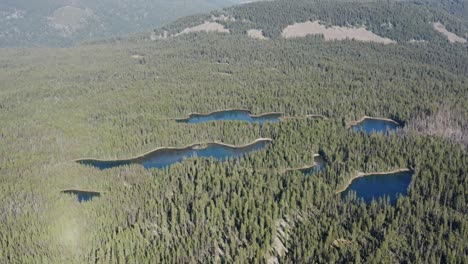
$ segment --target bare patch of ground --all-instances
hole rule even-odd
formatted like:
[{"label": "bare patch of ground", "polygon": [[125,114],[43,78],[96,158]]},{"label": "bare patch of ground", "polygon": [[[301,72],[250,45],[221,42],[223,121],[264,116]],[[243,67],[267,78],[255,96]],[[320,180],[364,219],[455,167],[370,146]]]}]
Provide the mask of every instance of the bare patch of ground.
[{"label": "bare patch of ground", "polygon": [[363,27],[355,28],[357,27],[341,27],[337,26],[327,27],[323,25],[318,21],[313,22],[309,21],[302,23],[297,23],[288,26],[284,29],[282,33],[282,37],[289,38],[304,37],[308,35],[323,35],[326,41],[337,40],[342,40],[349,39],[368,42],[373,42],[385,44],[396,43],[395,41],[390,39],[381,37],[368,30]]},{"label": "bare patch of ground", "polygon": [[211,21],[218,21],[231,22],[235,22],[236,20],[235,18],[229,15],[227,15],[221,14],[223,15],[217,16],[212,15],[211,17]]},{"label": "bare patch of ground", "polygon": [[276,229],[276,233],[273,238],[273,242],[269,251],[265,256],[266,260],[268,264],[275,264],[279,263],[279,258],[283,256],[288,253],[287,244],[290,237],[290,234],[296,226],[310,218],[314,217],[320,213],[317,208],[313,207],[307,210],[297,212],[293,212],[292,217],[286,216],[283,218],[278,219],[275,223]]},{"label": "bare patch of ground", "polygon": [[166,39],[170,36],[169,35],[167,31],[163,31],[163,33],[158,35],[157,36],[155,32],[153,32],[151,33],[150,38],[153,42],[154,41],[158,39]]},{"label": "bare patch of ground", "polygon": [[179,33],[175,34],[175,36],[179,36],[179,35],[192,33],[197,32],[209,32],[226,33],[230,33],[230,31],[220,24],[215,22],[211,22],[205,21],[203,24],[189,28],[185,28],[184,30]]},{"label": "bare patch of ground", "polygon": [[334,248],[339,248],[343,246],[348,246],[352,244],[352,241],[346,239],[340,238],[339,239],[335,239],[332,243],[332,246],[336,247]]},{"label": "bare patch of ground", "polygon": [[76,7],[70,6],[64,6],[55,10],[48,19],[50,23],[50,25],[61,32],[63,36],[69,36],[73,34],[80,29],[87,25],[88,21],[93,15],[93,11],[90,9],[84,9]]},{"label": "bare patch of ground", "polygon": [[424,40],[418,40],[412,39],[408,42],[411,43],[425,43],[428,41]]},{"label": "bare patch of ground", "polygon": [[3,20],[10,20],[21,19],[25,17],[26,11],[18,9],[15,8],[11,13],[6,11],[1,11],[0,9],[0,21]]},{"label": "bare patch of ground", "polygon": [[[170,38],[179,36],[185,34],[193,33],[198,32],[204,32],[211,33],[209,32],[222,33],[229,33],[231,32],[222,25],[216,22],[212,22],[206,21],[202,24],[197,26],[186,28],[182,31],[176,34],[171,34],[170,35],[168,31],[162,31],[164,32],[158,35],[154,32],[151,32],[150,37],[150,41],[162,40]],[[215,19],[220,17],[212,17],[212,19]]]},{"label": "bare patch of ground", "polygon": [[267,40],[268,38],[264,36],[262,30],[252,29],[251,29],[247,31],[247,35],[252,38],[263,40]]},{"label": "bare patch of ground", "polygon": [[466,43],[467,41],[467,40],[447,30],[444,25],[439,22],[435,22],[434,24],[433,22],[433,26],[436,31],[446,36],[450,43]]},{"label": "bare patch of ground", "polygon": [[273,243],[270,250],[270,254],[266,256],[268,264],[274,264],[279,263],[278,258],[278,256],[281,257],[286,253],[288,252],[288,251],[285,245],[289,237],[289,232],[291,228],[291,227],[284,219],[280,219],[275,222],[276,228],[276,235],[273,239]]}]

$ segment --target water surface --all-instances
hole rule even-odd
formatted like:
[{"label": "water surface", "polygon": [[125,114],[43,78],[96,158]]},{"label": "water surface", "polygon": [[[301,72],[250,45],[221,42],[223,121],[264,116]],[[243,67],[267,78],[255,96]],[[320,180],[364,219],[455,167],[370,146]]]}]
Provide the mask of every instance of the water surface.
[{"label": "water surface", "polygon": [[342,197],[346,196],[351,192],[355,192],[358,198],[363,198],[366,203],[370,203],[374,199],[378,199],[384,196],[389,197],[391,204],[395,204],[399,194],[406,195],[408,187],[412,179],[413,172],[399,172],[399,173],[380,175],[371,175],[359,178],[353,180],[351,184],[345,191],[341,193]]},{"label": "water surface", "polygon": [[155,168],[164,168],[188,158],[200,157],[201,158],[213,158],[217,160],[224,161],[231,158],[238,158],[247,154],[248,153],[262,149],[272,141],[268,140],[258,140],[251,144],[241,147],[233,147],[222,144],[215,143],[197,144],[185,148],[177,149],[159,149],[138,158],[123,160],[109,160],[111,161],[89,159],[77,161],[78,163],[98,168],[102,170],[125,165],[134,164],[142,164],[146,169]]},{"label": "water surface", "polygon": [[385,133],[393,131],[394,131],[401,126],[400,125],[394,122],[385,120],[373,119],[371,119],[367,118],[357,124],[352,126],[351,129],[354,131],[363,131],[368,134],[375,133]]},{"label": "water surface", "polygon": [[200,114],[191,114],[189,118],[176,120],[177,122],[182,123],[194,124],[199,123],[214,121],[242,121],[252,123],[257,123],[261,124],[265,122],[279,122],[282,115],[281,113],[274,113],[256,116],[252,116],[249,111],[245,110],[227,110],[221,111],[211,113],[206,115]]},{"label": "water surface", "polygon": [[85,191],[73,190],[65,190],[67,191],[63,191],[63,193],[68,194],[75,195],[80,203],[90,201],[95,197],[100,197],[100,193],[98,192]]}]

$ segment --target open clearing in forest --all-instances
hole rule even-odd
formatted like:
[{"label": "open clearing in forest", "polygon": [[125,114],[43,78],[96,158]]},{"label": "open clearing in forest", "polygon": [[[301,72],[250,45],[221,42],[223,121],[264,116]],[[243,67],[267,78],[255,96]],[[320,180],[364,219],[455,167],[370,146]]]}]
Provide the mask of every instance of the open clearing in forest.
[{"label": "open clearing in forest", "polygon": [[229,15],[227,15],[221,14],[220,16],[216,16],[212,15],[211,18],[212,21],[218,21],[231,22],[235,22],[236,20],[235,18]]},{"label": "open clearing in forest", "polygon": [[51,26],[56,29],[62,31],[62,36],[68,36],[74,33],[83,27],[88,23],[87,19],[93,16],[93,12],[89,9],[84,9],[72,6],[64,6],[55,10],[48,18]]},{"label": "open clearing in forest", "polygon": [[446,36],[450,43],[458,43],[456,42],[462,43],[466,43],[467,41],[467,40],[447,30],[444,25],[439,22],[435,22],[434,24],[433,22],[433,26],[436,31]]},{"label": "open clearing in forest", "polygon": [[255,29],[251,29],[247,31],[247,35],[252,38],[263,40],[267,40],[268,38],[264,36],[262,30]]},{"label": "open clearing in forest", "polygon": [[360,41],[381,43],[384,44],[396,43],[395,41],[390,39],[381,37],[368,30],[363,27],[355,28],[357,27],[341,27],[337,26],[327,27],[323,25],[318,21],[308,21],[303,23],[297,23],[288,26],[284,29],[282,33],[282,37],[287,38],[291,38],[304,37],[308,35],[323,35],[326,41],[352,39]]},{"label": "open clearing in forest", "polygon": [[210,22],[206,21],[202,24],[197,26],[186,28],[182,31],[181,32],[176,34],[175,36],[179,36],[179,35],[192,33],[197,32],[211,32],[226,33],[230,33],[230,31],[220,24],[215,22]]}]

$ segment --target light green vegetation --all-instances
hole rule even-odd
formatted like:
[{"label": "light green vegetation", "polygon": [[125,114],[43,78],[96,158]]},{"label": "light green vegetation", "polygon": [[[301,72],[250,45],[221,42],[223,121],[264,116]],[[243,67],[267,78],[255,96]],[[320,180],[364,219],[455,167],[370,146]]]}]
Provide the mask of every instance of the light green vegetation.
[{"label": "light green vegetation", "polygon": [[[404,42],[388,45],[350,41],[325,42],[320,36],[289,40],[278,38],[262,41],[250,38],[240,30],[230,34],[200,33],[153,41],[138,39],[60,49],[0,49],[0,262],[15,263],[45,262],[56,263],[115,263],[208,262],[218,260],[229,262],[264,262],[267,256],[275,255],[272,249],[278,230],[276,223],[286,221],[288,225],[287,253],[277,258],[289,262],[357,262],[467,263],[466,248],[468,234],[467,189],[468,156],[462,144],[445,138],[409,130],[388,136],[355,133],[346,129],[346,124],[365,115],[391,118],[401,123],[411,123],[413,119],[435,115],[444,104],[444,111],[456,111],[466,123],[468,108],[468,56],[465,44],[450,44],[434,35],[433,41],[417,44]],[[240,146],[261,137],[274,139],[273,144],[238,161],[219,162],[191,159],[162,170],[146,170],[138,164],[101,171],[75,163],[74,159],[91,156],[112,159],[133,156],[164,146],[182,147],[193,143],[219,141]],[[409,193],[394,206],[383,200],[367,205],[354,198],[343,200],[334,192],[358,172],[384,171],[407,167],[415,169]],[[170,118],[231,108],[250,109],[253,113],[284,112],[286,116],[325,115],[328,119],[300,119],[262,125],[239,122],[213,122],[191,125],[176,122]],[[313,163],[317,152],[327,161],[326,170],[308,177],[299,172],[282,173],[274,168],[294,168]],[[104,195],[80,205],[74,197],[59,193],[66,189],[100,190]],[[251,9],[266,8],[258,16],[289,11],[276,8],[277,3],[251,4]],[[447,14],[446,27],[466,30],[466,22]],[[184,20],[173,27],[185,28],[197,22]],[[411,39],[414,34],[403,31],[397,40]],[[263,28],[273,37],[281,28]],[[400,8],[401,17],[414,17],[404,11],[418,9]],[[333,247],[333,240],[351,242]],[[336,16],[348,9],[335,8]]]},{"label": "light green vegetation", "polygon": [[87,40],[144,31],[161,25],[187,15],[205,12],[218,8],[241,3],[241,0],[101,0],[97,1],[93,0],[1,0],[0,5],[0,47],[25,47],[48,46],[68,46]]}]

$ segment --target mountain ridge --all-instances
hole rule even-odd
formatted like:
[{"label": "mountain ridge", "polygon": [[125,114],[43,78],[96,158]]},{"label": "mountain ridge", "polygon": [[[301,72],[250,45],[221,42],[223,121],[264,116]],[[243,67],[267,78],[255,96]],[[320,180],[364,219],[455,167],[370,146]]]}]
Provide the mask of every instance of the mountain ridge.
[{"label": "mountain ridge", "polygon": [[39,46],[62,47],[74,45],[80,42],[93,39],[127,34],[150,29],[156,26],[190,14],[203,12],[245,2],[241,0],[159,0],[155,1],[143,0],[104,0],[100,1],[86,0],[41,0],[37,1],[29,0],[3,0],[0,4],[0,47],[30,47]]}]

